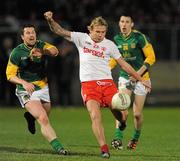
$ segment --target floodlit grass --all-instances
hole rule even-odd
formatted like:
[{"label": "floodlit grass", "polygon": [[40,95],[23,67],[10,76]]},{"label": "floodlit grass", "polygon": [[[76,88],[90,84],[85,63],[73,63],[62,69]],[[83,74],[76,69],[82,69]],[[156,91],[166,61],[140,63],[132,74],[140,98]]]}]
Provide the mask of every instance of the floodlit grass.
[{"label": "floodlit grass", "polygon": [[[26,128],[26,123],[23,117],[24,110],[20,108],[0,108],[0,161],[98,161],[105,160],[100,157],[99,148],[91,129],[91,123],[86,108],[54,108],[51,113],[50,118],[52,125],[56,131],[60,139],[66,148],[70,150],[70,156],[60,156],[55,154],[48,143],[41,135],[39,127],[37,124],[37,131],[35,135],[31,135]],[[116,161],[180,161],[180,128],[179,123],[180,117],[180,108],[144,108],[144,124],[141,138],[136,150],[134,151],[129,151],[125,148],[119,152],[110,148],[111,156],[109,160]],[[108,109],[103,109],[103,120],[107,142],[110,144],[114,134],[114,121],[112,115]],[[132,108],[130,109],[130,114],[128,120],[128,126],[124,133],[124,138],[123,143],[125,147],[132,134],[133,130]]]}]

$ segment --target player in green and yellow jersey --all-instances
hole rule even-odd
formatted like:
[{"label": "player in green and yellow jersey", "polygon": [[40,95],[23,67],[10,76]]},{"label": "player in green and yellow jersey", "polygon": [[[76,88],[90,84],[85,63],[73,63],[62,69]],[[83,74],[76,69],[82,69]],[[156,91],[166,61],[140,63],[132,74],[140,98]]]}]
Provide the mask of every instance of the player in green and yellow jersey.
[{"label": "player in green and yellow jersey", "polygon": [[[131,16],[125,13],[120,17],[119,24],[120,31],[116,36],[115,34],[114,40],[119,50],[123,57],[144,79],[150,83],[150,78],[148,70],[155,62],[155,54],[152,45],[147,37],[142,33],[138,31],[133,29],[134,24],[133,20]],[[142,83],[138,82],[128,75],[128,73],[123,70],[120,71],[118,86],[119,86],[119,90],[123,91],[127,93],[131,96],[132,92],[134,93],[133,111],[134,119],[134,132],[130,141],[127,146],[128,149],[135,149],[140,136],[143,120],[143,108],[147,93],[149,92]],[[116,149],[122,149],[123,130],[125,129],[126,125],[126,120],[128,115],[128,111],[124,111],[122,114],[122,121],[120,122],[116,121],[115,139],[112,142],[112,146]],[[116,64],[115,60],[111,59],[110,64],[111,68],[114,68]]]},{"label": "player in green and yellow jersey", "polygon": [[[59,52],[56,47],[46,42],[37,39],[35,28],[33,25],[29,24],[28,25],[24,25],[22,29],[21,36],[23,43],[14,48],[10,56],[6,71],[7,77],[8,80],[13,83],[17,86],[16,90],[16,94],[20,102],[22,107],[28,111],[25,116],[29,124],[32,123],[34,117],[40,125],[42,135],[46,138],[53,148],[58,154],[62,154],[66,155],[67,151],[63,147],[56,135],[56,134],[49,121],[48,115],[51,108],[49,92],[46,73],[45,67],[46,55],[57,56]],[[32,134],[35,134],[35,129],[29,129]],[[33,126],[29,128],[34,128]]]}]

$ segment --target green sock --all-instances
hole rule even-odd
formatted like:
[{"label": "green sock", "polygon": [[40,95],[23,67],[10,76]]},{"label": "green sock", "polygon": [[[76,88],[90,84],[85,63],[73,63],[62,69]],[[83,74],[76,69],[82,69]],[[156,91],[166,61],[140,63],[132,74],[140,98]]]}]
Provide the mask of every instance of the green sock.
[{"label": "green sock", "polygon": [[117,139],[122,140],[123,138],[123,132],[118,128],[116,128],[115,131],[115,139]]},{"label": "green sock", "polygon": [[135,128],[134,133],[132,139],[134,140],[138,140],[140,136],[141,132],[141,130],[136,130]]},{"label": "green sock", "polygon": [[53,149],[57,152],[61,149],[63,148],[63,147],[59,140],[57,138],[53,140],[50,142],[50,143]]}]

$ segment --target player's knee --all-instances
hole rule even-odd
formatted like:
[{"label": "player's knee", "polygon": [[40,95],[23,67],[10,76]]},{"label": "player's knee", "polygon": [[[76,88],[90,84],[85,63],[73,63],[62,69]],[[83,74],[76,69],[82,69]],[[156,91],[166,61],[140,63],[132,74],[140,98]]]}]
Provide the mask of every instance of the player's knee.
[{"label": "player's knee", "polygon": [[135,119],[138,120],[142,117],[142,114],[140,113],[135,113],[134,116]]},{"label": "player's knee", "polygon": [[100,119],[99,115],[97,115],[99,114],[95,112],[91,112],[90,116],[91,114],[91,118],[92,122]]},{"label": "player's knee", "polygon": [[46,125],[50,122],[49,121],[48,117],[46,113],[41,114],[38,118],[38,122],[41,124]]}]

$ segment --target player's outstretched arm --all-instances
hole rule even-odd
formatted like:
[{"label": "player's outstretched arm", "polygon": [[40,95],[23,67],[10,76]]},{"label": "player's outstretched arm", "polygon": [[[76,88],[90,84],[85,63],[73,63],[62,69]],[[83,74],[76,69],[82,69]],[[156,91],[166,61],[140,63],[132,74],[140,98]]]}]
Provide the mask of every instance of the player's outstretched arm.
[{"label": "player's outstretched arm", "polygon": [[50,11],[48,11],[44,13],[44,16],[48,23],[51,30],[52,31],[58,35],[63,37],[67,39],[68,40],[70,40],[71,36],[71,32],[65,29],[56,22],[53,18],[53,13]]},{"label": "player's outstretched arm", "polygon": [[122,69],[126,71],[126,72],[132,76],[137,80],[142,82],[148,90],[149,92],[151,89],[151,84],[147,83],[149,82],[144,81],[142,77],[134,70],[134,68],[121,58],[120,58],[118,59],[117,60],[118,64],[120,65]]},{"label": "player's outstretched arm", "polygon": [[125,61],[124,60],[124,59],[120,57],[120,58],[116,60],[123,70],[124,70],[129,74],[135,78],[137,80],[142,81],[143,80],[141,76],[134,70],[134,68]]}]

